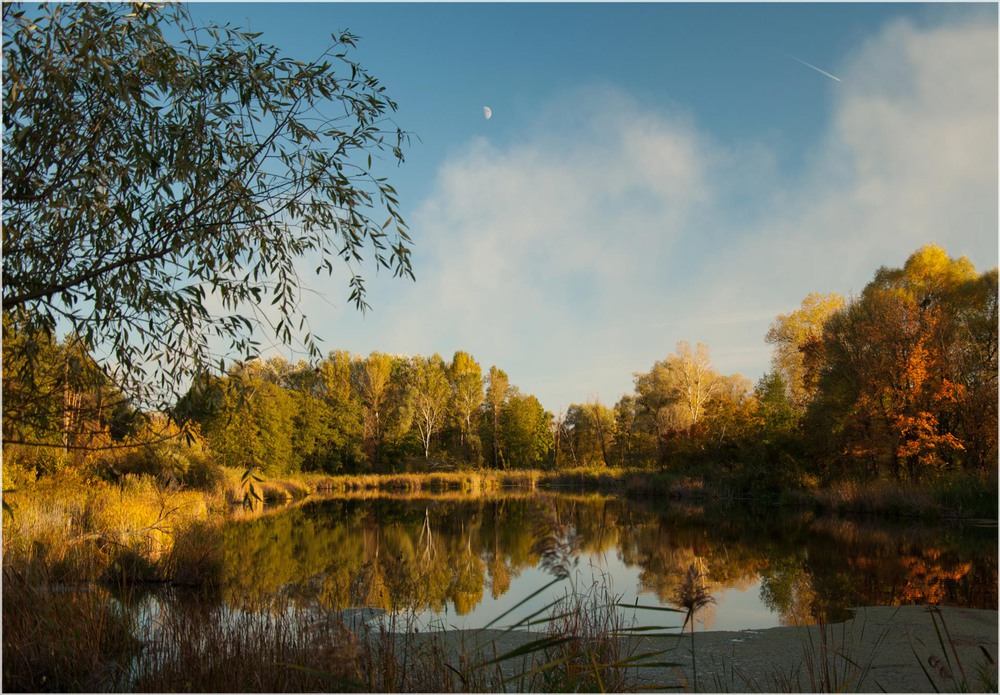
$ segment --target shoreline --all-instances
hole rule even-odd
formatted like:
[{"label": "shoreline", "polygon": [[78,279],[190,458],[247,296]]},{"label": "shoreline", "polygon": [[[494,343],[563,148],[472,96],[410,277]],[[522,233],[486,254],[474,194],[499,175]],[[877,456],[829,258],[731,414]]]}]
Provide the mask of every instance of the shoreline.
[{"label": "shoreline", "polygon": [[[696,632],[693,646],[697,657],[698,689],[703,692],[852,691],[920,692],[993,689],[997,680],[998,616],[997,610],[918,606],[854,608],[854,617],[833,625],[783,626],[758,630]],[[646,689],[693,689],[690,633],[666,636],[622,638],[629,642],[623,654],[661,652],[652,659],[661,665],[630,668],[633,685]],[[397,640],[425,645],[438,640],[448,654],[475,653],[491,660],[539,638],[538,632],[472,629],[397,635]],[[503,676],[513,679],[526,668],[521,656],[502,661]],[[937,611],[937,630],[933,610]]]}]

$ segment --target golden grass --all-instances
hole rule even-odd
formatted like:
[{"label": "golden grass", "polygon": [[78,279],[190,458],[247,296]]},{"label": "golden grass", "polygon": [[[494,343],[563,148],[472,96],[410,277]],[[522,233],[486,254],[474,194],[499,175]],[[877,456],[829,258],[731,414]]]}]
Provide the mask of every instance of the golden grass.
[{"label": "golden grass", "polygon": [[18,568],[29,576],[41,576],[61,581],[89,581],[137,572],[147,576],[159,560],[170,553],[177,533],[197,521],[206,520],[210,515],[209,499],[204,492],[169,490],[159,486],[150,476],[124,476],[119,485],[94,480],[82,481],[73,476],[43,481],[4,496],[12,512],[3,516],[4,566]]},{"label": "golden grass", "polygon": [[[361,491],[410,492],[422,491],[427,492],[458,491],[474,494],[504,490],[521,490],[581,488],[623,492],[643,490],[647,492],[659,491],[660,481],[655,481],[656,490],[651,489],[649,470],[601,467],[565,469],[551,471],[533,470],[489,470],[442,472],[344,475],[330,476],[304,475],[296,477],[317,492],[330,493],[353,493]],[[682,481],[681,487],[688,486],[690,481]]]},{"label": "golden grass", "polygon": [[824,488],[818,489],[812,493],[814,500],[824,508],[840,512],[845,511],[910,516],[925,515],[938,512],[938,505],[929,492],[914,485],[882,480],[874,481],[846,481],[836,482]]},{"label": "golden grass", "polygon": [[313,486],[316,491],[327,493],[346,493],[362,491],[409,492],[430,491],[457,491],[473,494],[512,488],[519,489],[535,489],[539,480],[544,474],[538,471],[461,471],[449,472],[345,475],[339,476],[304,477],[304,481]]}]

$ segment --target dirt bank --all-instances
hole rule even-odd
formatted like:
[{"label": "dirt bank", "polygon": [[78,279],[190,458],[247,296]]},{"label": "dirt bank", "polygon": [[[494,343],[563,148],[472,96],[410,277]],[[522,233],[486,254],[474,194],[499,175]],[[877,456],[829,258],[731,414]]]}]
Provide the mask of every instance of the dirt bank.
[{"label": "dirt bank", "polygon": [[[930,608],[910,605],[900,608],[872,607],[857,609],[853,619],[829,626],[787,627],[748,631],[695,633],[699,692],[823,691],[918,692],[996,689],[998,611],[942,608],[937,623],[948,649],[943,651]],[[690,635],[642,638],[641,651],[664,651],[658,660],[682,664],[678,666],[634,669],[634,686],[693,690]],[[477,650],[486,655],[501,654],[539,637],[535,634],[490,630],[435,633],[446,640],[446,653],[463,653],[468,657]],[[509,675],[526,666],[515,658],[504,664],[504,672]],[[419,639],[434,639],[429,634]]]}]

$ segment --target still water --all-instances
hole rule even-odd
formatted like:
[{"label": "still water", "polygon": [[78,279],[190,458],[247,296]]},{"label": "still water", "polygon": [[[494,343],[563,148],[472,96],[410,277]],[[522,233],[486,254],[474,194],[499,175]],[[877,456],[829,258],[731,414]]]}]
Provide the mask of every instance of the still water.
[{"label": "still water", "polygon": [[[297,605],[337,610],[360,608],[417,616],[421,628],[508,626],[568,592],[612,598],[622,605],[669,607],[690,565],[700,567],[716,603],[697,613],[695,630],[742,630],[840,620],[855,606],[929,604],[997,609],[997,528],[972,525],[926,525],[763,510],[705,508],[661,502],[636,502],[612,498],[537,493],[472,499],[456,496],[408,499],[391,497],[327,499],[225,527],[221,541],[225,545],[216,602],[231,607],[265,606],[277,597]],[[628,609],[625,619],[642,625],[681,626],[681,613]],[[567,576],[526,601],[561,573]]]}]

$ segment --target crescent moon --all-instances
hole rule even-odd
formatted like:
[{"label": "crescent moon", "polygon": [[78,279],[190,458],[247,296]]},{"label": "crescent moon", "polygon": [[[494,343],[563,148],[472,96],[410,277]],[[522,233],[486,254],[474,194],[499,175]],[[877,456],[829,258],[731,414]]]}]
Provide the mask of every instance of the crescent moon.
[{"label": "crescent moon", "polygon": [[486,120],[490,119],[492,115],[492,111],[490,107],[486,106],[483,107],[483,112]]}]

